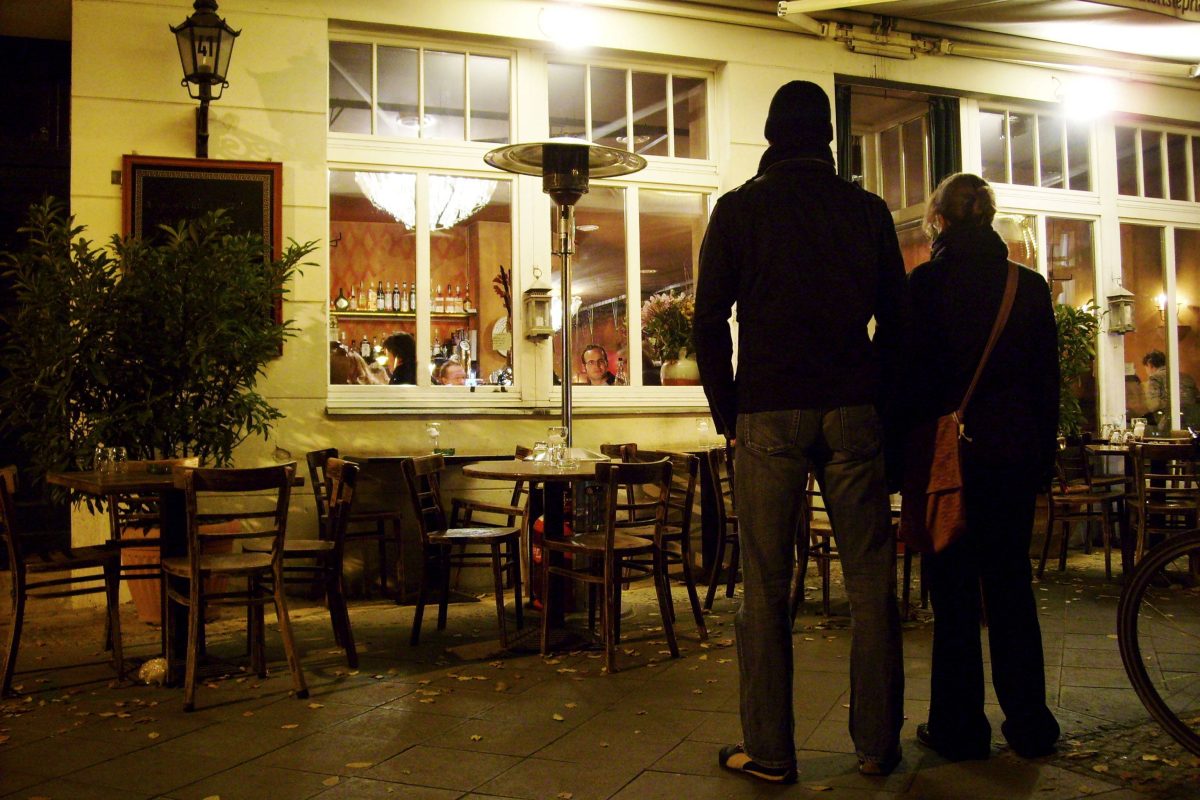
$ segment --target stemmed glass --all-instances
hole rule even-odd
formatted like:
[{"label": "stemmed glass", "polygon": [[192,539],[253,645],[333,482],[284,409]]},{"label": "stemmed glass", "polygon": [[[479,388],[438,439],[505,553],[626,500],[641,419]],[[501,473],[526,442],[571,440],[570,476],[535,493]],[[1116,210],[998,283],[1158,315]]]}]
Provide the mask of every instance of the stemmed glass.
[{"label": "stemmed glass", "polygon": [[435,454],[439,452],[440,446],[440,432],[441,422],[431,421],[426,424],[426,432],[430,439],[431,445],[431,452]]}]

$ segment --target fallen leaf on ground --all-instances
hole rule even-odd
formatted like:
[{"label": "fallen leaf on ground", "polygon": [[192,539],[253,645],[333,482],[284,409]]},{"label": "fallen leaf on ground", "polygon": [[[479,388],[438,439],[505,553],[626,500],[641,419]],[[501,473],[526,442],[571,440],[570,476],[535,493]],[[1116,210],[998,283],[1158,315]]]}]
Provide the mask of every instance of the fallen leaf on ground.
[{"label": "fallen leaf on ground", "polygon": [[564,716],[558,713],[554,713],[551,718],[555,720],[556,721],[564,721]]},{"label": "fallen leaf on ground", "polygon": [[324,704],[314,702],[308,704],[308,708],[312,709],[316,709],[323,708]]},{"label": "fallen leaf on ground", "polygon": [[340,778],[336,776],[332,776],[327,778],[322,781],[323,785],[332,787],[336,785],[340,782]]},{"label": "fallen leaf on ground", "polygon": [[349,769],[364,769],[373,766],[373,762],[363,761],[357,761],[355,762],[350,762],[345,764],[345,767]]},{"label": "fallen leaf on ground", "polygon": [[474,742],[482,741],[483,737],[482,736],[477,734],[474,734],[470,736],[470,740]]},{"label": "fallen leaf on ground", "polygon": [[831,791],[833,787],[826,785],[805,785],[805,788],[811,791],[822,792]]},{"label": "fallen leaf on ground", "polygon": [[157,732],[151,732],[146,735],[150,739],[155,739],[159,738],[161,734]]},{"label": "fallen leaf on ground", "polygon": [[289,730],[291,729],[295,729],[299,727],[299,723],[289,723],[281,725],[281,729]]}]

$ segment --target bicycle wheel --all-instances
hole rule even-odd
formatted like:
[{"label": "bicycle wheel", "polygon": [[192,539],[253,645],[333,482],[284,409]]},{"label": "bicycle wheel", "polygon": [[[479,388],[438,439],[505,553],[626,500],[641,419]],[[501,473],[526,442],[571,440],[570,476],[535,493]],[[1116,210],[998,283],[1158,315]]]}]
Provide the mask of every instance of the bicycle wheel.
[{"label": "bicycle wheel", "polygon": [[1200,529],[1171,538],[1147,552],[1129,577],[1118,606],[1118,642],[1123,663],[1134,689],[1151,715],[1170,735],[1191,752],[1200,755],[1200,583],[1194,578],[1200,563]]}]

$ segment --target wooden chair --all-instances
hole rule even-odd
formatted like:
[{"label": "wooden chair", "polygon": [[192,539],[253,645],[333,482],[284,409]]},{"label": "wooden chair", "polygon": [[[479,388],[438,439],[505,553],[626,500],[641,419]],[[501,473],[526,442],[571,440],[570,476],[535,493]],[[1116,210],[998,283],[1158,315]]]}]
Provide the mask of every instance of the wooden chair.
[{"label": "wooden chair", "polygon": [[[804,585],[809,557],[816,562],[821,579],[822,612],[827,618],[831,613],[831,566],[839,557],[831,523],[814,474],[809,474],[804,494],[800,523],[796,536],[796,561],[790,599],[791,618],[794,622],[804,598]],[[910,611],[913,552],[897,539],[897,550],[902,566],[900,612],[903,619],[908,619]],[[927,581],[922,580],[921,603],[925,608],[928,603]],[[893,511],[893,527],[898,528],[898,521]]]},{"label": "wooden chair", "polygon": [[[440,477],[445,468],[444,456],[430,455],[403,460],[402,467],[421,541],[421,568],[419,592],[410,637],[410,645],[418,645],[424,609],[434,580],[439,582],[438,630],[445,629],[450,586],[449,579],[451,568],[491,566],[494,578],[495,600],[502,647],[509,647],[504,604],[504,571],[510,575],[514,590],[517,628],[523,627],[520,568],[520,531],[514,527],[474,527],[454,528],[449,526],[441,500]],[[473,552],[462,546],[457,553],[454,548],[465,545],[487,545],[489,553]]]},{"label": "wooden chair", "polygon": [[1082,521],[1085,525],[1085,541],[1090,544],[1090,524],[1099,521],[1105,554],[1106,579],[1111,579],[1111,552],[1114,535],[1113,517],[1120,518],[1124,494],[1123,488],[1109,483],[1093,483],[1086,453],[1082,447],[1060,448],[1056,456],[1056,477],[1047,496],[1047,521],[1042,552],[1038,568],[1038,578],[1043,576],[1056,521],[1062,527],[1059,557],[1059,571],[1065,570],[1071,523]]},{"label": "wooden chair", "polygon": [[[343,575],[343,560],[346,528],[352,512],[353,501],[359,470],[358,464],[331,457],[325,462],[324,475],[328,483],[325,489],[328,505],[328,517],[317,539],[288,539],[284,541],[282,567],[285,583],[310,585],[314,578],[319,579],[328,609],[336,643],[345,650],[348,666],[353,669],[359,665],[349,617]],[[248,541],[243,546],[243,552],[270,553],[274,542],[268,539]]]},{"label": "wooden chair", "polygon": [[[452,498],[449,524],[450,528],[481,527],[517,527],[520,533],[520,566],[523,583],[532,589],[528,560],[530,528],[529,505],[531,493],[538,485],[518,479],[514,485],[508,504],[490,503],[482,500],[463,498]],[[518,445],[513,456],[518,460],[526,459],[532,452],[530,448]],[[503,523],[477,519],[476,514],[496,515],[505,519]]]},{"label": "wooden chair", "polygon": [[26,541],[16,524],[13,496],[16,491],[17,470],[15,466],[0,468],[0,532],[11,573],[11,606],[8,644],[0,671],[0,697],[9,696],[18,654],[27,600],[62,597],[104,592],[109,630],[114,663],[119,678],[124,679],[124,670],[119,613],[119,552],[105,545],[73,548],[58,548],[41,541]]},{"label": "wooden chair", "polygon": [[[377,541],[378,550],[381,592],[384,597],[388,595],[387,545],[388,541],[387,524],[391,520],[393,531],[393,539],[400,548],[401,522],[398,512],[393,509],[359,509],[352,512],[345,538],[347,542]],[[308,452],[306,458],[317,511],[319,537],[325,539],[324,528],[329,515],[328,484],[324,476],[325,465],[329,458],[339,458],[339,451],[336,447]],[[396,593],[403,591],[401,586]]]},{"label": "wooden chair", "polygon": [[1133,446],[1134,486],[1135,501],[1130,506],[1132,526],[1136,533],[1134,556],[1135,562],[1139,561],[1154,537],[1164,537],[1200,527],[1200,454],[1193,443],[1155,443],[1145,442]]},{"label": "wooden chair", "polygon": [[[634,457],[636,461],[650,462],[668,459],[672,465],[670,493],[666,523],[656,537],[654,521],[629,523],[618,520],[617,524],[621,532],[653,540],[661,551],[667,568],[674,564],[679,564],[701,642],[707,640],[708,634],[693,574],[695,568],[691,540],[691,529],[699,467],[699,456],[655,450],[634,450]],[[664,572],[663,580],[668,581],[665,588],[670,596],[669,579]],[[633,492],[627,486],[627,502],[632,498]],[[675,621],[674,606],[672,602],[672,620]],[[651,565],[643,563],[643,568]]]},{"label": "wooden chair", "polygon": [[[543,655],[549,652],[551,604],[562,599],[551,595],[550,578],[554,575],[596,586],[602,591],[601,618],[606,668],[610,674],[616,671],[615,652],[619,634],[620,592],[624,569],[645,570],[653,579],[665,636],[672,657],[678,657],[679,651],[674,632],[670,598],[667,584],[664,551],[657,546],[668,518],[672,463],[666,458],[653,462],[601,463],[597,465],[597,480],[605,486],[606,494],[604,531],[600,533],[580,533],[559,539],[548,537],[542,541],[546,551],[542,571],[542,594],[546,607],[543,611],[541,641]],[[623,515],[637,519],[643,519],[652,514],[655,521],[653,537],[649,539],[619,531],[618,518]],[[649,499],[632,503],[619,501],[621,493],[630,485],[645,491]],[[559,561],[550,557],[555,553],[563,555]],[[650,556],[648,567],[644,556]]]},{"label": "wooden chair", "polygon": [[[188,623],[184,710],[194,710],[196,675],[206,605],[244,605],[253,609],[248,626],[252,667],[260,677],[266,674],[263,607],[273,603],[297,698],[307,698],[308,691],[298,657],[287,608],[282,569],[282,561],[290,496],[295,469],[295,463],[248,469],[226,469],[174,468],[176,483],[185,493],[188,556],[163,558],[162,563],[167,610],[165,626],[172,626],[171,602],[188,608]],[[219,540],[267,539],[271,543],[268,551],[216,554],[205,552],[204,543]],[[203,532],[202,524],[218,520],[240,523],[240,532]],[[225,587],[222,581],[209,580],[222,575],[229,581],[246,582],[240,587]],[[172,672],[172,649],[168,647],[168,674]],[[167,630],[167,642],[173,641],[172,630]],[[238,511],[226,510],[235,502]]]},{"label": "wooden chair", "polygon": [[734,465],[732,448],[712,448],[707,453],[714,505],[717,515],[717,542],[704,604],[704,609],[711,609],[719,581],[726,550],[730,549],[729,565],[727,571],[726,598],[733,598],[738,569],[739,557],[738,522],[734,489]]}]

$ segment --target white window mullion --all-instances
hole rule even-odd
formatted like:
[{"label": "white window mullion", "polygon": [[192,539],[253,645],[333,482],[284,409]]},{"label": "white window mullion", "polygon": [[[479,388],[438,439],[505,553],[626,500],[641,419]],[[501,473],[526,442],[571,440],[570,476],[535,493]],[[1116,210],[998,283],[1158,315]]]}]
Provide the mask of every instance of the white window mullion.
[{"label": "white window mullion", "polygon": [[1142,138],[1142,132],[1140,128],[1134,128],[1134,148],[1137,196],[1141,197],[1145,197],[1144,186],[1143,163]]},{"label": "white window mullion", "polygon": [[371,47],[372,57],[371,61],[372,65],[371,74],[371,96],[369,100],[370,116],[370,130],[373,135],[378,135],[377,127],[379,115],[378,100],[379,96],[378,79],[378,45],[372,42]]},{"label": "white window mullion", "polygon": [[1041,164],[1040,141],[1040,129],[1042,116],[1037,114],[1029,114],[1033,121],[1033,141],[1032,145],[1033,151],[1034,181],[1034,186],[1039,187],[1043,187]]},{"label": "white window mullion", "polygon": [[1170,377],[1170,429],[1180,428],[1180,376],[1183,368],[1179,357],[1178,312],[1174,226],[1167,225],[1160,228],[1163,250],[1163,272],[1165,300],[1164,314],[1168,368]]},{"label": "white window mullion", "polygon": [[428,369],[423,366],[428,363],[432,345],[430,315],[432,311],[430,294],[431,278],[430,228],[429,219],[429,174],[421,170],[416,176],[415,278],[417,307],[416,313],[417,381],[419,387],[427,387],[432,384]]},{"label": "white window mullion", "polygon": [[417,48],[417,55],[417,138],[425,138],[425,114],[424,110],[425,92],[425,62],[424,58],[425,52],[425,48]]},{"label": "white window mullion", "polygon": [[636,144],[633,129],[633,113],[634,109],[633,102],[632,75],[632,70],[628,69],[624,71],[625,83],[625,118],[626,140],[626,149],[630,152],[636,152]]},{"label": "white window mullion", "polygon": [[463,54],[464,62],[463,87],[464,89],[464,141],[468,142],[472,141],[471,122],[471,95],[470,72],[471,56],[469,51]]},{"label": "white window mullion", "polygon": [[594,141],[592,131],[592,113],[590,69],[590,65],[585,65],[584,106],[584,115],[585,137],[588,142]]},{"label": "white window mullion", "polygon": [[1005,183],[1009,184],[1013,184],[1012,173],[1012,144],[1010,120],[1012,115],[1009,111],[1005,110],[1003,116],[1004,123],[1003,124],[1005,148],[1004,147],[1005,167]]},{"label": "white window mullion", "polygon": [[1188,198],[1191,202],[1200,202],[1200,198],[1195,195],[1197,169],[1200,169],[1200,164],[1195,163],[1194,154],[1195,143],[1199,137],[1190,136],[1185,138],[1185,149],[1186,171]]},{"label": "white window mullion", "polygon": [[675,127],[674,120],[673,73],[667,73],[666,78],[667,123],[668,157],[675,158],[675,139],[674,135]]},{"label": "white window mullion", "polygon": [[626,307],[628,336],[626,372],[629,386],[642,386],[641,318],[640,253],[640,200],[637,187],[629,185],[624,192],[627,224],[626,228],[627,298]]}]

